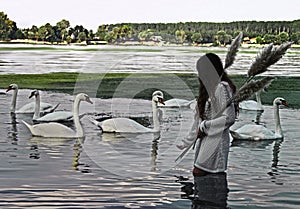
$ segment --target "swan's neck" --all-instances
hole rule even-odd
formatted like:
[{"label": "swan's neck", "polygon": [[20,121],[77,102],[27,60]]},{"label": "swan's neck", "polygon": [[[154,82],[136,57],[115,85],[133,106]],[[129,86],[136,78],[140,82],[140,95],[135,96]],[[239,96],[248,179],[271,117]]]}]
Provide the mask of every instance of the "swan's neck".
[{"label": "swan's neck", "polygon": [[257,106],[258,110],[262,110],[263,109],[262,105],[260,92],[257,92],[256,95]]},{"label": "swan's neck", "polygon": [[278,136],[282,136],[282,130],[280,122],[279,109],[279,105],[273,104],[274,111],[275,125],[275,134],[280,135]]},{"label": "swan's neck", "polygon": [[40,116],[40,95],[39,94],[35,96],[35,108],[34,112],[33,119],[34,120],[38,119]]},{"label": "swan's neck", "polygon": [[76,136],[79,137],[83,137],[83,131],[79,118],[79,106],[80,102],[79,98],[76,97],[75,102],[74,100],[73,113],[73,118],[76,131]]},{"label": "swan's neck", "polygon": [[152,105],[153,117],[153,121],[154,131],[160,131],[160,124],[158,116],[157,102],[153,101],[152,100]]},{"label": "swan's neck", "polygon": [[18,88],[16,88],[13,90],[13,94],[11,102],[11,108],[10,109],[11,113],[15,113],[16,107],[16,101],[18,92]]}]

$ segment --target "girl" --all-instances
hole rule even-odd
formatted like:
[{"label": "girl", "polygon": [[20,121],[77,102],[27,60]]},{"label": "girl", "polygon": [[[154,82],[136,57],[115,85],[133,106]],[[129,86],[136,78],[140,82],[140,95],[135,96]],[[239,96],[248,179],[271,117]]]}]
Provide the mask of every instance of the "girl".
[{"label": "girl", "polygon": [[222,110],[235,92],[237,89],[224,70],[221,60],[216,54],[208,53],[198,59],[197,66],[199,81],[199,96],[197,102],[196,111],[193,125],[187,137],[183,140],[183,144],[176,147],[183,149],[191,143],[197,138],[196,145],[193,174],[195,176],[201,176],[210,173],[218,173],[226,171],[230,143],[229,130],[230,126],[235,122],[236,112],[239,108],[235,108],[234,104],[230,104],[223,112]]}]

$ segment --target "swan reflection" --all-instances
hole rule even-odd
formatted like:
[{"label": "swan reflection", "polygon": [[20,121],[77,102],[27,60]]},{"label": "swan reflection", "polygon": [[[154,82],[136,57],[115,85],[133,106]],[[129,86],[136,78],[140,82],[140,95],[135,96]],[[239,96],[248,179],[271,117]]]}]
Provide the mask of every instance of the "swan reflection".
[{"label": "swan reflection", "polygon": [[267,173],[270,177],[272,182],[274,182],[276,184],[280,185],[282,184],[278,178],[280,175],[280,169],[278,168],[279,158],[280,148],[283,141],[282,139],[280,140],[276,140],[274,143],[272,153],[273,154],[271,167],[271,171],[270,171]]},{"label": "swan reflection", "polygon": [[151,158],[151,171],[156,171],[157,169],[157,163],[158,149],[159,137],[155,136],[153,137],[157,137],[152,141]]},{"label": "swan reflection", "polygon": [[70,164],[73,170],[79,171],[83,173],[90,173],[90,171],[84,163],[80,163],[80,156],[82,152],[83,148],[82,144],[83,145],[85,138],[72,139],[64,138],[53,138],[37,137],[33,137],[29,139],[30,143],[30,149],[29,158],[34,159],[40,159],[41,153],[45,151],[49,154],[50,154],[55,150],[59,150],[59,152],[64,153],[61,150],[64,147],[68,147],[68,146],[73,144],[74,142],[73,149],[74,153],[73,151],[72,159],[70,160]]},{"label": "swan reflection", "polygon": [[11,127],[9,128],[10,130],[8,132],[8,138],[11,138],[12,142],[12,144],[17,145],[18,137],[18,133],[17,124],[16,115],[15,113],[11,113],[10,115],[11,123],[10,121]]}]

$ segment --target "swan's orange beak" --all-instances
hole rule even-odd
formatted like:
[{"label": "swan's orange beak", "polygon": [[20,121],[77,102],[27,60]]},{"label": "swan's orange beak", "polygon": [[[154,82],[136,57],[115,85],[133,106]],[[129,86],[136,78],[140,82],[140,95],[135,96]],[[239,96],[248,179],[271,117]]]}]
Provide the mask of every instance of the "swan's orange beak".
[{"label": "swan's orange beak", "polygon": [[287,106],[285,107],[289,107],[288,103],[286,101],[282,101],[282,105]]},{"label": "swan's orange beak", "polygon": [[158,98],[158,102],[164,105],[165,105],[163,98],[159,97]]}]

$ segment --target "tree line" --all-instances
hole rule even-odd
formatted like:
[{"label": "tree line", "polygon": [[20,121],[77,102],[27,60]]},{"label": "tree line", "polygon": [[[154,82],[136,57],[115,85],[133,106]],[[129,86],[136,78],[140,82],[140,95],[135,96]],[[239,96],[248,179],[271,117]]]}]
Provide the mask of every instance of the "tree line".
[{"label": "tree line", "polygon": [[58,22],[54,25],[47,23],[41,26],[34,25],[30,28],[18,28],[16,22],[10,20],[4,12],[0,12],[0,41],[7,41],[17,39],[26,39],[40,41],[45,41],[53,43],[73,43],[87,41],[88,43],[92,41],[103,41],[115,44],[131,41],[142,42],[148,41],[181,44],[199,44],[212,43],[215,45],[225,45],[230,43],[233,37],[242,31],[245,37],[259,44],[266,44],[271,43],[280,44],[287,41],[291,41],[296,44],[300,44],[300,20],[288,21],[242,21],[218,23],[208,22],[151,23],[133,23],[111,24],[105,24],[99,25],[97,31],[89,30],[80,25],[72,27],[69,21],[64,19]]}]

